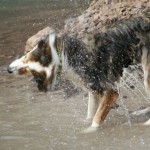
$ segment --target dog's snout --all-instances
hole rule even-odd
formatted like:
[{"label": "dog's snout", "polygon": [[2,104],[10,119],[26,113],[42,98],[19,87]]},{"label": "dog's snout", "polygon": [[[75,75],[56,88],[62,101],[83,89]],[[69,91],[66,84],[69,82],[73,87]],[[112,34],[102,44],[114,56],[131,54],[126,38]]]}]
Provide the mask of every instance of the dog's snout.
[{"label": "dog's snout", "polygon": [[9,66],[7,68],[8,73],[13,73],[13,72]]}]

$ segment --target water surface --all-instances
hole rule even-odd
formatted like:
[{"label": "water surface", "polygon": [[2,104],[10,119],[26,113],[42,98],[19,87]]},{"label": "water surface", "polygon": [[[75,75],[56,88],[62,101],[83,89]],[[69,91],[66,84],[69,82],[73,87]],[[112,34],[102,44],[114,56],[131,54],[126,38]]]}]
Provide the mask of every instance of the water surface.
[{"label": "water surface", "polygon": [[[126,112],[135,110],[141,106],[147,106],[148,104],[140,94],[139,90],[133,92],[130,88],[128,90],[122,89],[121,101],[118,101],[119,104],[124,105],[110,112],[103,126],[96,132],[88,134],[83,134],[82,131],[91,125],[91,120],[85,120],[87,108],[87,104],[88,98],[86,93],[79,93],[79,95],[75,95],[69,99],[65,100],[64,97],[64,93],[62,89],[55,91],[46,93],[42,93],[37,90],[36,86],[31,77],[9,75],[6,70],[7,65],[20,54],[23,54],[25,43],[27,38],[34,34],[39,30],[49,25],[53,27],[58,31],[63,28],[64,20],[70,17],[74,17],[80,14],[84,9],[88,7],[89,1],[85,0],[0,0],[0,81],[0,150],[142,150],[150,150],[150,128],[140,124],[147,119],[145,117],[130,119],[131,125],[129,123],[129,118]],[[143,94],[145,94],[143,88],[139,87]]]}]

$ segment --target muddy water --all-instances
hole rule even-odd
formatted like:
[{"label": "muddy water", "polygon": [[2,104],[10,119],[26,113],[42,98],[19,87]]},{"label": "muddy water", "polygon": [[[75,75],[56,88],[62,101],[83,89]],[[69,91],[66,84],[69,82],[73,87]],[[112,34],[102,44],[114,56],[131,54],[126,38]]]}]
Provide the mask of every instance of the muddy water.
[{"label": "muddy water", "polygon": [[[85,120],[87,104],[87,97],[85,93],[81,93],[70,98],[66,100],[64,98],[64,94],[62,90],[58,90],[53,92],[44,93],[40,93],[35,86],[34,82],[32,82],[32,78],[28,77],[24,77],[8,75],[4,68],[1,68],[1,75],[0,82],[1,86],[0,95],[0,149],[3,150],[62,150],[71,150],[82,149],[89,150],[93,149],[110,150],[124,150],[128,149],[135,150],[150,150],[150,136],[149,127],[141,125],[141,122],[146,120],[146,117],[134,118],[131,119],[131,127],[128,123],[128,118],[125,111],[123,106],[111,111],[104,124],[99,130],[93,133],[86,134],[81,132],[85,129],[90,126],[91,121]],[[130,110],[137,110],[137,105],[142,106],[146,106],[147,102],[142,99],[131,99],[125,98],[121,100],[123,100],[126,106]],[[126,92],[122,94],[127,94]]]},{"label": "muddy water", "polygon": [[[50,12],[46,9],[48,5],[43,5],[40,0],[35,4],[40,8],[45,6],[45,10],[38,9],[42,12],[37,15],[37,9],[32,11],[27,8],[34,6],[32,5],[27,6],[25,2],[21,8],[18,0],[17,5],[21,16],[21,11],[23,16],[19,17],[18,12],[15,13],[16,20],[9,18],[12,14],[12,12],[4,13],[9,19],[2,17],[0,37],[0,53],[1,51],[0,60],[0,135],[0,150],[81,150],[110,150],[150,150],[150,127],[141,125],[149,116],[134,117],[128,116],[128,112],[136,110],[141,106],[150,106],[148,102],[144,98],[139,91],[135,89],[134,92],[130,89],[127,90],[123,88],[121,90],[121,94],[119,102],[120,108],[111,111],[102,127],[96,132],[88,134],[82,133],[83,130],[90,126],[92,120],[85,120],[87,107],[87,102],[88,98],[86,94],[81,92],[68,99],[64,99],[64,93],[62,89],[56,91],[45,93],[41,93],[37,90],[36,86],[31,77],[21,76],[15,76],[7,74],[6,67],[9,62],[22,52],[26,38],[45,26],[47,23],[38,24],[37,22],[41,22],[42,18],[49,16],[50,17],[56,16],[53,21],[50,20],[47,22],[54,26],[58,29],[62,26],[57,23],[58,17],[63,26],[63,20],[75,14],[71,11],[78,12],[84,8],[72,7],[71,2],[69,8],[73,10],[68,9],[68,2],[65,8],[61,6],[58,2],[52,3],[55,7]],[[32,16],[26,19],[26,13],[23,11],[24,9],[29,11]],[[145,95],[145,93],[142,87],[140,87],[140,91]],[[12,5],[12,9],[17,7],[16,5]],[[55,8],[59,5],[59,10]],[[131,125],[129,125],[129,120],[130,118]],[[17,25],[15,25],[15,21],[17,21]],[[62,12],[65,12],[62,17]],[[53,15],[48,14],[53,12]],[[4,6],[8,8],[8,5]],[[63,2],[65,1],[58,1]]]}]

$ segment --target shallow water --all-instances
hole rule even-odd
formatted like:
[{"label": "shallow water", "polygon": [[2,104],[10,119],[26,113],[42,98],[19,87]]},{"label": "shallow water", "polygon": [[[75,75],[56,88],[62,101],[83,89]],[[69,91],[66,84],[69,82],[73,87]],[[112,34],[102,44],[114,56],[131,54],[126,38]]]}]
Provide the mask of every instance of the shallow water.
[{"label": "shallow water", "polygon": [[[87,7],[86,1],[82,2],[85,5],[81,5],[81,0],[76,1],[58,0],[53,1],[43,0],[12,0],[14,1],[6,0],[0,0],[0,20],[1,18],[0,27],[0,61],[0,150],[81,150],[111,150],[150,150],[150,133],[149,131],[150,127],[141,125],[145,121],[150,117],[148,116],[134,117],[128,116],[130,111],[138,110],[137,107],[150,105],[141,94],[138,89],[132,90],[127,88],[121,87],[121,101],[117,101],[120,106],[118,109],[112,110],[108,116],[103,126],[97,132],[86,134],[81,132],[91,125],[91,120],[85,120],[87,108],[87,102],[88,98],[86,94],[81,92],[66,100],[64,98],[64,93],[61,89],[56,91],[46,93],[42,93],[37,90],[36,86],[31,77],[9,75],[6,70],[8,64],[16,57],[23,52],[25,44],[27,38],[46,26],[50,25],[54,27],[58,30],[62,28],[65,19],[69,17],[73,17],[81,13],[81,11]],[[140,86],[140,91],[145,95],[144,88]],[[131,127],[129,124],[129,119],[130,117]]]},{"label": "shallow water", "polygon": [[[131,123],[131,127],[128,123],[128,119],[123,106],[111,111],[106,120],[103,126],[97,131],[93,133],[82,133],[86,128],[90,126],[91,121],[85,120],[87,105],[87,97],[84,92],[69,99],[65,100],[63,96],[64,94],[61,90],[45,93],[40,93],[37,89],[35,85],[31,80],[32,78],[28,77],[24,77],[8,75],[4,68],[1,68],[1,75],[0,82],[1,86],[0,95],[0,149],[3,150],[59,150],[70,150],[83,149],[90,150],[92,149],[97,150],[101,149],[104,150],[127,150],[125,149],[134,150],[142,149],[145,150],[150,150],[150,139],[149,126],[144,126],[140,124],[147,119],[149,118],[144,116],[139,118],[132,118]],[[144,107],[148,104],[142,99],[132,99],[124,98],[123,101],[127,108],[132,111],[137,109],[136,103],[142,103]],[[127,94],[124,90],[123,94]]]}]

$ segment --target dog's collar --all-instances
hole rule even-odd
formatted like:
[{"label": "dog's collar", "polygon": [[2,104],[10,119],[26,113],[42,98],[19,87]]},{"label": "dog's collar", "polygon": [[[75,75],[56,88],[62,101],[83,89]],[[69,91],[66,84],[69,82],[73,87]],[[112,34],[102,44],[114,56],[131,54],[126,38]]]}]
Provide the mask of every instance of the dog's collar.
[{"label": "dog's collar", "polygon": [[61,55],[63,47],[63,42],[61,38],[62,37],[56,37],[56,49],[59,59],[60,63],[57,70],[57,75],[56,79],[59,80],[60,78],[60,76],[62,72],[62,56]]},{"label": "dog's collar", "polygon": [[56,46],[56,50],[60,61],[61,61],[61,55],[63,46],[63,42],[61,37],[56,37],[56,44],[55,42]]}]

